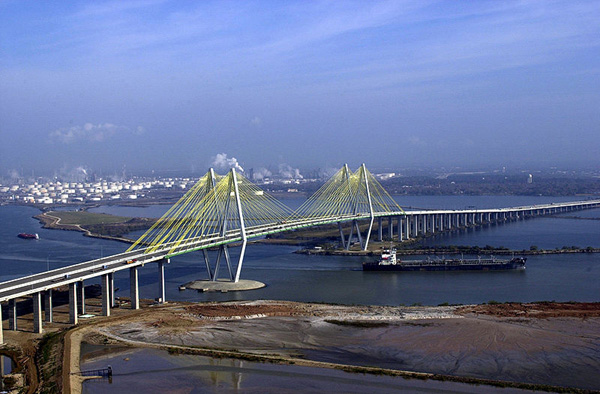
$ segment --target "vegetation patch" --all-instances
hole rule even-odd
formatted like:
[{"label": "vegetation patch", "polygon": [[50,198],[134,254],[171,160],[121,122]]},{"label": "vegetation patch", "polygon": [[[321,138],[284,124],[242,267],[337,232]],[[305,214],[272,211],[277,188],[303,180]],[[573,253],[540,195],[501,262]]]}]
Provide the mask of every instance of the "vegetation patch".
[{"label": "vegetation patch", "polygon": [[62,380],[62,356],[64,344],[64,332],[59,332],[46,333],[39,344],[36,355],[37,365],[39,369],[40,381],[40,392],[50,394],[61,392]]},{"label": "vegetation patch", "polygon": [[375,321],[355,320],[342,320],[326,319],[325,322],[336,325],[363,328],[371,328],[386,327],[390,325],[388,322]]}]

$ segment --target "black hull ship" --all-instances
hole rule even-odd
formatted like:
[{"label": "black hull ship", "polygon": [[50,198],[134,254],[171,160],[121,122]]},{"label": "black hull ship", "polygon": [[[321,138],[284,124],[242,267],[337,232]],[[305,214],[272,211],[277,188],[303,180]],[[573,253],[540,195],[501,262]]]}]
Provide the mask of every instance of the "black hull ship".
[{"label": "black hull ship", "polygon": [[387,249],[383,251],[381,259],[376,262],[367,262],[363,263],[363,271],[458,271],[473,270],[477,271],[510,270],[525,270],[526,258],[520,257],[514,257],[510,259],[498,259],[493,257],[472,259],[456,258],[448,259],[444,258],[440,259],[410,260],[398,260],[396,257],[396,249]]}]

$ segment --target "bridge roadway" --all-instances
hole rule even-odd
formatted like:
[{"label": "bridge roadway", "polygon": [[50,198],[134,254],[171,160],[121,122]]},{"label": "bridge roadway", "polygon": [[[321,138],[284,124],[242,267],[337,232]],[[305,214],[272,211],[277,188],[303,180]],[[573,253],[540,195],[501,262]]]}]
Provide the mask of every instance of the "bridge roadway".
[{"label": "bridge roadway", "polygon": [[[111,288],[106,285],[106,278],[111,278],[115,272],[128,269],[135,278],[131,283],[135,289],[131,291],[132,296],[138,297],[137,286],[137,268],[153,262],[159,262],[160,300],[164,302],[164,279],[163,262],[169,262],[170,257],[199,250],[242,241],[241,229],[234,229],[221,236],[206,237],[189,239],[182,243],[168,243],[149,253],[138,250],[113,255],[7,281],[0,283],[0,302],[12,301],[13,305],[9,307],[9,316],[15,313],[14,300],[19,297],[35,295],[34,309],[39,306],[34,322],[35,329],[41,332],[41,294],[61,286],[70,285],[70,294],[77,290],[74,284],[97,277],[102,277],[103,290]],[[393,233],[392,218],[397,218],[399,240],[408,239],[422,234],[465,226],[532,216],[551,214],[600,207],[600,200],[589,200],[572,202],[489,209],[399,211],[355,214],[324,218],[312,218],[291,220],[245,228],[247,239],[257,238],[276,233],[326,224],[373,218],[379,218],[379,239],[382,239],[382,218],[388,217],[390,239]],[[104,315],[109,314],[109,305],[104,305]],[[136,299],[131,306],[137,308],[140,302]],[[108,304],[107,297],[103,294],[103,304]],[[15,329],[17,323],[13,321],[9,325]],[[0,325],[0,345],[2,342],[2,329]],[[71,294],[70,300],[74,301],[76,296]],[[76,316],[70,319],[76,322]],[[11,316],[14,321],[17,316]]]}]

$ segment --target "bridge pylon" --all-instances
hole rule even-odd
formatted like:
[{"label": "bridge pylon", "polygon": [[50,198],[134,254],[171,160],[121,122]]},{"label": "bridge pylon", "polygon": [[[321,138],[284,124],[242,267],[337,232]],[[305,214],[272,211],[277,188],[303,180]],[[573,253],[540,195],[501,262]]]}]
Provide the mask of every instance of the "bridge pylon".
[{"label": "bridge pylon", "polygon": [[[367,249],[370,241],[374,218],[379,214],[393,212],[405,213],[402,209],[380,184],[375,177],[371,174],[364,163],[353,173],[346,164],[320,188],[299,208],[295,212],[293,219],[318,219],[339,218],[338,225],[342,247],[348,250],[352,244],[353,237],[357,238],[363,250]],[[364,239],[359,224],[359,220],[369,218],[369,225]],[[342,223],[350,220],[350,232],[347,238],[344,233]]]},{"label": "bridge pylon", "polygon": [[[247,242],[247,227],[254,228],[284,221],[292,214],[292,210],[265,192],[233,169],[223,176],[216,175],[213,169],[210,169],[178,202],[130,247],[128,251],[136,249],[148,254],[166,251],[168,258],[178,254],[189,245],[208,239],[215,239],[214,244],[193,249],[202,251],[209,279],[215,281],[219,278],[221,262],[225,260],[229,280],[235,282],[239,280]],[[227,244],[240,242],[242,248],[237,264],[233,264]],[[212,267],[206,247],[219,247],[214,265]]]}]

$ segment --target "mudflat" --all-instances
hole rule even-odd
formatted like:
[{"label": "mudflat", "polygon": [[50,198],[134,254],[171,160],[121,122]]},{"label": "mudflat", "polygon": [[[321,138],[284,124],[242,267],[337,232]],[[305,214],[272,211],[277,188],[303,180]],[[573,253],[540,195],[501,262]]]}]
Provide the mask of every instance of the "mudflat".
[{"label": "mudflat", "polygon": [[592,390],[600,388],[600,303],[553,303],[423,307],[349,306],[271,301],[246,301],[240,302],[168,305],[113,322],[107,320],[89,329],[110,338],[138,346],[145,344],[157,346],[173,345],[207,349],[226,350],[257,355],[276,355],[288,359],[298,359],[465,377],[568,387]]}]

